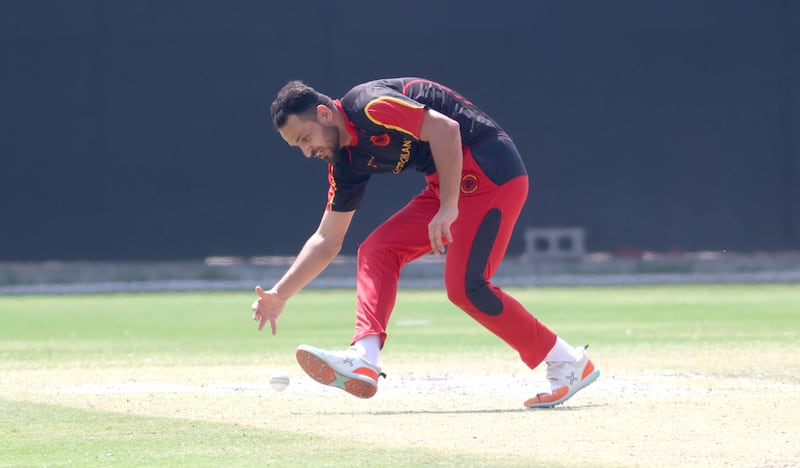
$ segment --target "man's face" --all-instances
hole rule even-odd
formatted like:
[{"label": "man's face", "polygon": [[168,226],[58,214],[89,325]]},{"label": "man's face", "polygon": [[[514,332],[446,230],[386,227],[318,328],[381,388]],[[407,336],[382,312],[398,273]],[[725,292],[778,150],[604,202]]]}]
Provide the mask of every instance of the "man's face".
[{"label": "man's face", "polygon": [[339,133],[337,127],[333,124],[326,124],[318,119],[303,119],[295,115],[289,115],[285,125],[279,129],[280,136],[291,146],[300,148],[305,157],[315,157],[331,164],[335,162],[340,148]]}]

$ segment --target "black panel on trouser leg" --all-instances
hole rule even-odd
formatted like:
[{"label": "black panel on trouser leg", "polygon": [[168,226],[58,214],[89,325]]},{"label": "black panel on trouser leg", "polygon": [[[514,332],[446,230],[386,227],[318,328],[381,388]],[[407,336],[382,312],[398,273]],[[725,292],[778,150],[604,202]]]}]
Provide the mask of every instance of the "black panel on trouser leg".
[{"label": "black panel on trouser leg", "polygon": [[484,274],[500,225],[502,214],[500,210],[496,208],[489,211],[481,223],[475,236],[473,245],[470,251],[466,269],[465,286],[467,296],[474,306],[487,315],[498,316],[503,310],[503,302],[497,297],[489,286]]}]

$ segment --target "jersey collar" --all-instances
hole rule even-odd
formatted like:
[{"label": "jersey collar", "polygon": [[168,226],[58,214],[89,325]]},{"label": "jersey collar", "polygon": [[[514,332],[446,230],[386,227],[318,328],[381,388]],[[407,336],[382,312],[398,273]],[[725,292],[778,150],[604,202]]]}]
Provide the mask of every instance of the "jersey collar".
[{"label": "jersey collar", "polygon": [[341,114],[344,119],[348,133],[351,135],[352,139],[349,146],[355,146],[358,142],[358,136],[356,130],[355,125],[349,118],[347,114],[344,110],[342,103],[339,99],[334,99],[333,102]]}]

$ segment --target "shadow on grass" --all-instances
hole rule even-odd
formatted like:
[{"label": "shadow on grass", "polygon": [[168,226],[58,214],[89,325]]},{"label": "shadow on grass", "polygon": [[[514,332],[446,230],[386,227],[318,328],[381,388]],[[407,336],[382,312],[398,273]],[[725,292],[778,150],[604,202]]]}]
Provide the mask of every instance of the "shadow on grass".
[{"label": "shadow on grass", "polygon": [[386,416],[427,415],[457,415],[480,414],[511,414],[520,413],[563,412],[583,411],[610,406],[607,404],[587,404],[578,406],[559,406],[551,408],[532,408],[498,409],[446,410],[407,410],[365,411],[361,412],[353,411],[346,412],[342,411],[323,411],[303,412],[293,411],[289,414],[302,415],[313,414],[331,416],[353,416],[354,414]]}]

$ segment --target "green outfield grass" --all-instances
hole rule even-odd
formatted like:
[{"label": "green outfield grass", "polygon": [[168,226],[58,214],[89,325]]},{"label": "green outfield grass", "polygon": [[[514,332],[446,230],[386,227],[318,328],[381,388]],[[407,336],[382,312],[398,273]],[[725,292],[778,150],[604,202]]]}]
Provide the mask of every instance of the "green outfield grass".
[{"label": "green outfield grass", "polygon": [[[0,297],[0,372],[118,366],[145,367],[154,363],[164,366],[290,364],[297,343],[311,343],[325,348],[346,346],[353,330],[353,291],[317,290],[304,292],[292,300],[278,323],[278,336],[257,332],[249,307],[255,296],[249,293],[178,293]],[[288,466],[421,465],[444,463],[458,466],[535,465],[535,460],[503,460],[436,450],[374,448],[370,459],[357,463],[349,454],[363,450],[363,446],[323,438],[185,419],[148,417],[65,407],[0,398],[0,431],[3,435],[0,466],[221,466],[257,466],[272,463]],[[761,346],[773,349],[797,345],[800,316],[800,285],[698,285],[694,286],[586,287],[508,289],[545,323],[573,343],[588,343],[606,353],[643,352],[659,347],[698,350]],[[413,353],[435,353],[444,361],[460,352],[503,352],[506,346],[446,301],[443,291],[401,291],[392,323],[386,350],[396,356]],[[401,326],[403,322],[423,323],[427,326]],[[309,453],[307,448],[313,441],[314,451]]]}]

